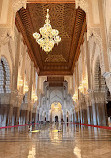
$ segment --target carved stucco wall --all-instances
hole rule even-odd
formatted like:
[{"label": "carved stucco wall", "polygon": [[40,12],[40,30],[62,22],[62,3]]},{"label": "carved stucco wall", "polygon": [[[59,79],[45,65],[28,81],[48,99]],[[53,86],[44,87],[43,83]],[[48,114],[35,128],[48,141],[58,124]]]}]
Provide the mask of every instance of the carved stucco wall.
[{"label": "carved stucco wall", "polygon": [[[33,100],[32,99],[32,95],[33,91],[34,91],[36,95],[36,91],[37,93],[36,86],[36,78],[35,76],[36,70],[34,67],[34,65],[29,56],[27,51],[27,47],[23,42],[22,36],[18,31],[16,27],[14,29],[14,33],[15,35],[14,40],[11,38],[10,37],[6,43],[2,43],[0,47],[0,60],[1,58],[1,57],[5,57],[8,63],[10,71],[10,86],[11,90],[10,99],[8,99],[9,97],[6,99],[6,96],[4,94],[4,100],[3,97],[2,96],[2,101],[3,99],[5,104],[5,99],[8,105],[9,104],[13,104],[11,105],[20,107],[21,105],[24,94],[24,84],[23,85],[23,86],[18,88],[18,84],[20,77],[23,81],[23,84],[26,81],[30,91],[28,94],[28,103],[30,108],[27,109],[33,109],[33,104],[35,107],[35,104]],[[36,103],[36,108],[37,106],[37,101]]]},{"label": "carved stucco wall", "polygon": [[[111,76],[105,75],[109,77],[108,78],[104,76],[103,65],[101,54],[102,53],[101,50],[100,45],[97,43],[96,42],[93,35],[89,38],[88,45],[88,49],[89,56],[86,56],[86,61],[85,59],[83,65],[85,65],[85,67],[83,68],[81,68],[82,62],[80,62],[82,57],[82,55],[80,55],[80,56],[77,63],[76,64],[74,71],[73,78],[74,76],[73,82],[74,80],[74,85],[76,85],[77,86],[76,91],[77,91],[81,80],[79,77],[80,75],[82,79],[84,75],[84,72],[87,72],[88,76],[88,82],[90,82],[90,86],[87,90],[87,95],[79,93],[79,96],[78,101],[74,102],[75,106],[75,120],[77,120],[78,116],[80,116],[79,119],[82,120],[80,117],[82,117],[82,114],[81,114],[83,110],[88,110],[88,108],[95,108],[95,104],[101,104],[103,109],[104,109],[104,104],[106,101],[107,91],[107,87],[110,92],[111,92]],[[83,46],[84,50],[83,52],[81,48],[81,54],[85,55],[84,53],[87,51],[86,49],[85,42],[87,41],[84,41]],[[99,88],[99,86],[101,83],[101,88]],[[94,115],[94,119],[96,117],[95,113]],[[81,72],[81,75],[80,73],[78,70],[82,71]],[[100,72],[99,72],[101,69],[101,75]],[[99,67],[100,65],[100,69],[99,71]],[[85,63],[89,62],[88,63],[88,64]],[[89,70],[89,71],[86,70],[90,69]],[[110,74],[109,72],[108,74]],[[88,117],[87,115],[86,117]]]},{"label": "carved stucco wall", "polygon": [[59,114],[58,112],[59,120],[60,122],[61,120],[61,116],[60,114],[62,111],[63,119],[66,123],[66,116],[68,111],[69,115],[69,120],[72,121],[73,121],[73,118],[71,117],[73,113],[74,107],[72,100],[72,98],[70,94],[69,95],[66,87],[64,90],[64,87],[46,87],[46,89],[44,95],[41,95],[40,101],[38,106],[37,108],[37,112],[39,115],[39,121],[44,121],[45,115],[47,116],[46,119],[47,121],[54,120],[55,113],[51,119],[51,115],[50,117],[51,113],[51,107],[52,103],[57,102],[59,102],[60,103],[62,107],[62,110]]}]

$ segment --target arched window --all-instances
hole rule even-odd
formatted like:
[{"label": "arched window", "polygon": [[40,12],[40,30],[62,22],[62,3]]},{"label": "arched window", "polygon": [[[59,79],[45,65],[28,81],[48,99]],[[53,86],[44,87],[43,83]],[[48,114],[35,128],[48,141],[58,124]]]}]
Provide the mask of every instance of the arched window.
[{"label": "arched window", "polygon": [[10,86],[10,72],[9,65],[7,61],[3,56],[0,61],[0,93],[11,93]]}]

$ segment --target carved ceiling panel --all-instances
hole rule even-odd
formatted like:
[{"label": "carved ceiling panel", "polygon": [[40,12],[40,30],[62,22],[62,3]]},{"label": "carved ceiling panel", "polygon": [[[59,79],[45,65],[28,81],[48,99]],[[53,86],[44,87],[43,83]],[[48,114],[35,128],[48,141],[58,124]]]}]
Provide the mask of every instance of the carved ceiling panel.
[{"label": "carved ceiling panel", "polygon": [[59,76],[61,77],[54,77],[50,76],[48,77],[47,78],[48,83],[49,81],[49,86],[52,87],[62,87],[63,86],[64,78],[64,77]]},{"label": "carved ceiling panel", "polygon": [[46,57],[45,62],[58,62],[56,63],[61,62],[66,62],[65,58],[61,55],[57,54],[59,55],[53,55],[49,54],[47,58]]},{"label": "carved ceiling panel", "polygon": [[[68,61],[70,48],[71,40],[73,32],[73,30],[75,19],[75,5],[73,4],[28,4],[28,8],[32,21],[34,32],[39,32],[39,29],[44,25],[46,17],[46,12],[48,7],[49,10],[50,20],[52,28],[53,28],[57,29],[62,40],[61,41],[58,46],[55,46],[52,51],[51,54],[55,55],[59,54],[63,54],[63,58],[64,57],[66,61]],[[44,63],[47,57],[47,54],[41,49],[40,50],[42,58],[42,60]],[[64,47],[65,44],[65,49]]]},{"label": "carved ceiling panel", "polygon": [[[71,74],[73,62],[76,56],[76,53],[78,53],[77,48],[80,47],[83,37],[83,33],[82,34],[80,33],[86,31],[85,27],[82,26],[86,25],[86,19],[85,21],[86,15],[85,13],[81,8],[75,9],[75,4],[73,3],[28,3],[26,9],[22,8],[18,11],[18,13],[16,17],[16,24],[18,28],[21,32],[25,38],[24,41],[29,44],[31,49],[33,53],[33,59],[36,59],[37,64],[39,68],[43,75],[46,72],[50,74],[50,72],[55,71],[60,73],[61,70],[65,75],[67,71],[69,75],[70,74]],[[39,29],[44,25],[46,17],[46,13],[47,9],[49,9],[49,13],[50,17],[49,17],[52,28],[57,29],[59,32],[59,36],[61,37],[61,41],[58,45],[55,45],[52,51],[47,54],[43,51],[42,50],[35,40],[32,35],[35,31],[39,33]],[[25,36],[24,34],[25,31]]]}]

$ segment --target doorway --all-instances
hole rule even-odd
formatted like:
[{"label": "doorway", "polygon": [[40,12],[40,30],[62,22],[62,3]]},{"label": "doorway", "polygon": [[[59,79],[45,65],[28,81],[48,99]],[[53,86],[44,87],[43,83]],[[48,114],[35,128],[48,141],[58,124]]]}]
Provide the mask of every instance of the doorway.
[{"label": "doorway", "polygon": [[58,116],[55,116],[55,122],[58,122]]},{"label": "doorway", "polygon": [[57,122],[61,121],[62,107],[61,103],[59,102],[53,102],[51,105],[51,114],[52,120],[51,118],[52,122]]}]

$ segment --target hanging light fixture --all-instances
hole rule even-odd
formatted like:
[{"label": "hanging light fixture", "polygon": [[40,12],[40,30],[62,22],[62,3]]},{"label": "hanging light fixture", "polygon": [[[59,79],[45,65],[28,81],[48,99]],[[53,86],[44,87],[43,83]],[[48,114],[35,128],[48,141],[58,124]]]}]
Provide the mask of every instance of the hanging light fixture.
[{"label": "hanging light fixture", "polygon": [[75,103],[78,99],[78,93],[76,91],[72,98],[74,102],[75,100]]},{"label": "hanging light fixture", "polygon": [[19,87],[23,86],[23,80],[21,76],[19,76],[18,81],[18,85]]},{"label": "hanging light fixture", "polygon": [[49,9],[47,9],[47,13],[45,22],[44,27],[43,27],[39,29],[40,33],[40,34],[36,32],[34,34],[33,32],[33,37],[35,38],[37,43],[39,44],[42,49],[43,50],[47,53],[53,50],[51,49],[54,47],[54,43],[55,44],[59,45],[57,44],[61,41],[61,37],[58,36],[59,32],[58,30],[54,29],[52,29],[49,18]]},{"label": "hanging light fixture", "polygon": [[28,92],[29,89],[26,81],[25,80],[24,87],[24,93]]},{"label": "hanging light fixture", "polygon": [[38,99],[38,98],[34,91],[33,91],[32,95],[32,99],[35,101],[39,100]]}]

